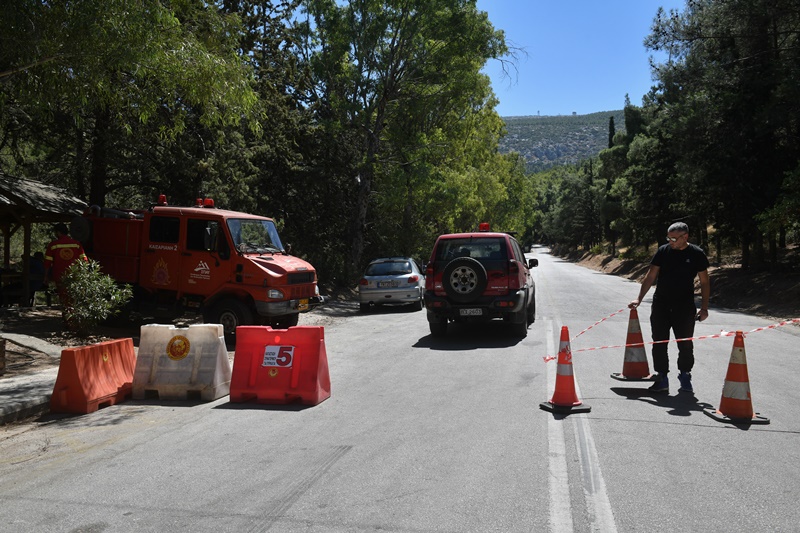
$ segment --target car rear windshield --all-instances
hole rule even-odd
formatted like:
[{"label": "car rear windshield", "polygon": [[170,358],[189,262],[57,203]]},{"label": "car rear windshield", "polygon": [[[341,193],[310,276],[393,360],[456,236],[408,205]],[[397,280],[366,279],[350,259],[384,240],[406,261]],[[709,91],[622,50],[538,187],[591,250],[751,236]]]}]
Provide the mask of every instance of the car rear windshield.
[{"label": "car rear windshield", "polygon": [[383,262],[370,264],[367,268],[365,275],[370,276],[393,275],[400,275],[412,273],[411,265],[409,261],[397,261],[395,262]]},{"label": "car rear windshield", "polygon": [[468,238],[448,239],[441,239],[437,247],[435,260],[440,261],[449,261],[456,258],[463,257],[469,257],[477,259],[498,260],[503,260],[508,259],[506,249],[505,240],[501,237],[472,237]]}]

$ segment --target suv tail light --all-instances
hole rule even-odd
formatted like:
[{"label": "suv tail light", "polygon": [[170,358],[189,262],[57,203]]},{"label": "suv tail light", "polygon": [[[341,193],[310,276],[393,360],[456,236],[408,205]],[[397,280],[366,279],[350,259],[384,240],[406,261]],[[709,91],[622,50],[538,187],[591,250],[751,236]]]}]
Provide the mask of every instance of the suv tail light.
[{"label": "suv tail light", "polygon": [[434,290],[434,265],[432,261],[426,266],[425,271],[425,286],[426,290]]},{"label": "suv tail light", "polygon": [[508,278],[509,289],[516,290],[520,289],[520,275],[519,277],[520,270],[518,262],[515,260],[509,260],[508,270],[509,272],[509,280]]},{"label": "suv tail light", "polygon": [[359,282],[359,285],[365,286],[368,285],[368,280],[364,279],[366,278],[361,278]]}]

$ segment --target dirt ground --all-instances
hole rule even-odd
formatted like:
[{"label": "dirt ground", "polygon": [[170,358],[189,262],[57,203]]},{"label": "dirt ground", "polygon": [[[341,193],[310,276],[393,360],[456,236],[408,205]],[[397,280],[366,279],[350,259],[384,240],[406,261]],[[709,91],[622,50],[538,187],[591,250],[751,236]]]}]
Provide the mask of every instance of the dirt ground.
[{"label": "dirt ground", "polygon": [[[711,306],[751,313],[777,321],[800,318],[800,266],[796,266],[800,261],[795,257],[777,272],[746,272],[735,266],[713,267],[709,269],[711,281]],[[63,329],[60,310],[55,308],[40,307],[36,309],[21,310],[14,308],[0,310],[0,333],[5,332],[31,335],[61,347],[82,346],[113,339],[131,337],[137,347],[142,322],[130,322],[122,325],[97,327],[92,336],[84,338],[76,337]],[[33,372],[58,366],[59,359],[7,341],[5,373],[0,378]],[[588,268],[640,281],[648,269],[648,264],[632,261],[624,261],[606,256],[585,253],[570,255],[564,258]],[[301,316],[300,325],[327,325],[340,318],[356,313],[358,307],[354,291],[336,291],[324,306]],[[631,294],[631,300],[637,295]]]}]

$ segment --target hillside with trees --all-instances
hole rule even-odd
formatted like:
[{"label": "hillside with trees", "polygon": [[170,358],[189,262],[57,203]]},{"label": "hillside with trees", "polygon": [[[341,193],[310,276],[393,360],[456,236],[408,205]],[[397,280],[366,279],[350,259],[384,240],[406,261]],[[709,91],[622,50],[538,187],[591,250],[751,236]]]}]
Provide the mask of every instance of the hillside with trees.
[{"label": "hillside with trees", "polygon": [[616,245],[643,250],[663,241],[664,230],[674,221],[686,221],[692,229],[693,240],[711,251],[715,261],[721,262],[725,253],[734,250],[743,269],[775,268],[789,246],[800,243],[800,118],[798,72],[800,61],[800,14],[795,1],[781,0],[748,2],[690,2],[683,12],[659,10],[646,43],[651,50],[668,52],[669,61],[652,66],[658,85],[638,107],[627,101],[624,110],[624,133],[617,132],[610,147],[576,167],[558,167],[537,176],[543,234],[549,240],[572,248],[616,250]]},{"label": "hillside with trees", "polygon": [[609,147],[609,132],[612,127],[611,138],[616,131],[624,130],[624,119],[622,110],[598,112],[584,115],[504,117],[507,133],[500,141],[500,149],[502,153],[517,152],[524,158],[526,167],[529,172],[538,172],[558,165],[575,164],[595,156],[602,150]]}]

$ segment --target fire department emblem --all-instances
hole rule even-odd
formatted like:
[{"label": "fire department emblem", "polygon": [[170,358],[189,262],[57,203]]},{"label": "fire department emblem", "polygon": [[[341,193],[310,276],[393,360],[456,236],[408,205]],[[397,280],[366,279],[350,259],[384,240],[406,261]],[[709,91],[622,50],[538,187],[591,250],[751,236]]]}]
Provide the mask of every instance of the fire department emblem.
[{"label": "fire department emblem", "polygon": [[167,263],[165,262],[163,258],[160,258],[154,267],[151,280],[154,284],[159,285],[169,285],[170,281],[169,271]]},{"label": "fire department emblem", "polygon": [[173,337],[168,343],[166,351],[168,356],[171,360],[178,361],[186,357],[190,349],[190,341],[184,336],[179,335]]},{"label": "fire department emblem", "polygon": [[59,250],[59,256],[62,260],[67,261],[69,261],[73,259],[74,253],[72,249],[70,248],[63,248]]}]

